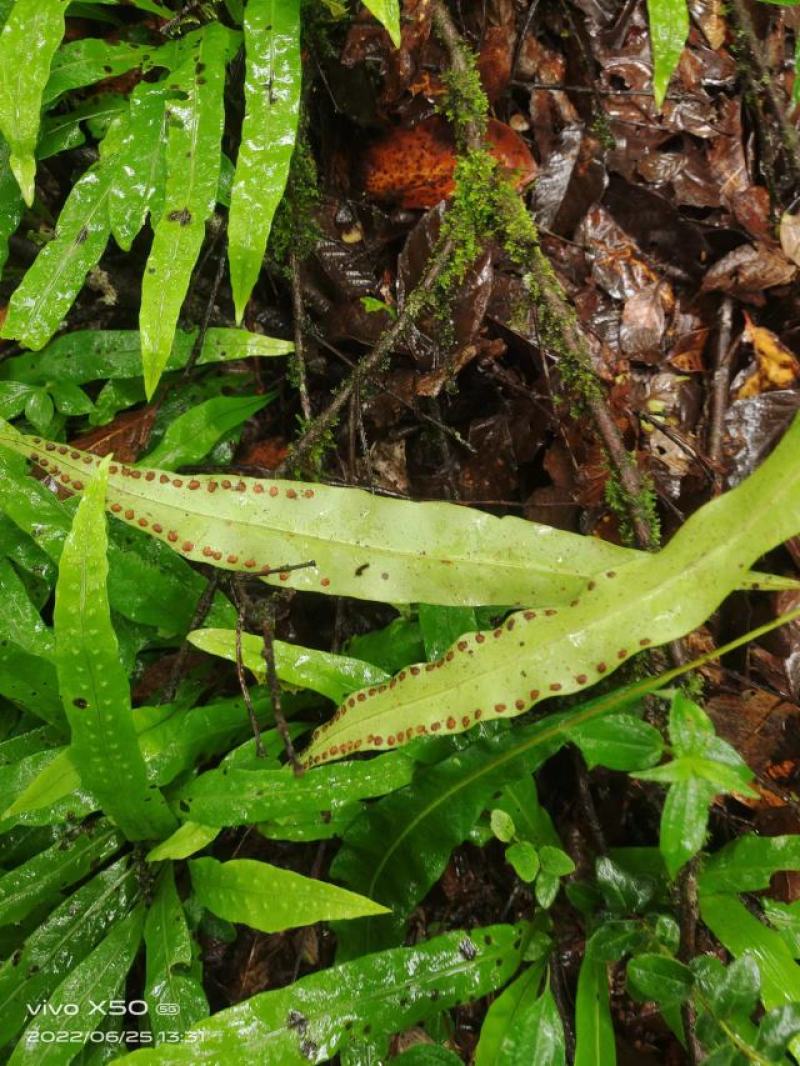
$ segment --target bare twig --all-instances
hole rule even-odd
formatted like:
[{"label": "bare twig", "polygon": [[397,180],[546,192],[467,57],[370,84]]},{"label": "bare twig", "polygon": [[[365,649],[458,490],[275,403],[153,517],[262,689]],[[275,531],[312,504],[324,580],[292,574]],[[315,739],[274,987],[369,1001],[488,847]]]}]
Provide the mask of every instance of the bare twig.
[{"label": "bare twig", "polygon": [[712,388],[707,449],[709,461],[716,467],[715,480],[718,491],[721,489],[719,471],[722,453],[725,414],[727,409],[730,384],[731,361],[736,347],[731,345],[733,313],[733,302],[730,296],[724,296],[719,311],[719,322],[715,355],[715,365]]},{"label": "bare twig", "polygon": [[[220,249],[217,266],[201,324],[183,373],[183,377],[187,378],[192,372],[201,353],[224,273],[226,261],[224,244]],[[221,238],[221,231],[215,241],[215,246]]]},{"label": "bare twig", "polygon": [[262,652],[266,668],[266,679],[272,702],[272,708],[277,730],[283,742],[286,753],[295,775],[301,776],[304,771],[297,757],[282,707],[280,686],[277,675],[274,650],[275,614],[274,601],[270,601],[266,606],[266,611],[262,626],[263,645]]},{"label": "bare twig", "polygon": [[255,742],[256,754],[258,758],[266,758],[266,753],[256,712],[249,689],[246,676],[242,650],[242,636],[245,616],[249,599],[240,584],[234,581],[233,587],[236,591],[237,606],[238,610],[235,633],[235,664],[238,682],[248,714]]},{"label": "bare twig", "polygon": [[[177,654],[171,670],[169,678],[161,694],[160,703],[169,703],[174,699],[179,685],[184,676],[186,665],[191,648],[188,640],[184,639]],[[211,608],[218,585],[220,571],[213,570],[198,601],[190,623],[188,633],[202,626]]]},{"label": "bare twig", "polygon": [[[698,862],[693,858],[684,868],[678,879],[680,930],[680,942],[678,956],[681,961],[688,964],[696,955],[696,934],[698,918],[698,892],[696,871]],[[696,1016],[694,1005],[689,999],[682,1006],[682,1017],[685,1031],[687,1055],[691,1066],[697,1066],[703,1060],[703,1052],[695,1030]]]},{"label": "bare twig", "polygon": [[294,360],[297,376],[299,393],[302,413],[306,423],[310,422],[312,414],[308,391],[305,356],[304,334],[305,328],[305,313],[302,283],[302,266],[296,252],[291,252],[289,259],[291,277],[294,341]]}]

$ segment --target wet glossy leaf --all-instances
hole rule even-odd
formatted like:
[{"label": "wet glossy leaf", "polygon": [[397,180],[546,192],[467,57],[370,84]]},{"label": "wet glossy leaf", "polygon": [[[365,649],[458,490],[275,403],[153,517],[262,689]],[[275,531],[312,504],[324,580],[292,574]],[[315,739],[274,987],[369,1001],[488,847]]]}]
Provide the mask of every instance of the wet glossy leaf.
[{"label": "wet glossy leaf", "polygon": [[255,414],[274,398],[274,393],[264,395],[235,397],[223,396],[214,397],[191,408],[169,425],[160,442],[142,461],[148,465],[157,465],[167,470],[198,464],[219,441]]},{"label": "wet glossy leaf", "polygon": [[244,33],[246,60],[244,116],[241,141],[231,195],[229,222],[229,260],[237,323],[241,320],[260,271],[274,215],[286,187],[299,117],[301,80],[300,35],[300,5],[298,0],[248,0],[244,15]]},{"label": "wet glossy leaf", "polygon": [[116,164],[116,175],[109,196],[109,215],[112,233],[121,248],[129,251],[134,239],[145,223],[148,213],[158,216],[160,195],[163,191],[165,176],[165,155],[167,131],[165,108],[165,91],[162,84],[142,82],[131,92],[129,120]]},{"label": "wet glossy leaf", "polygon": [[366,1026],[372,1036],[387,1035],[409,1027],[466,1000],[473,1000],[503,986],[519,966],[524,927],[501,925],[453,932],[410,948],[400,948],[372,955],[304,977],[286,988],[259,994],[197,1025],[202,1037],[196,1044],[170,1045],[134,1052],[130,1066],[157,1063],[166,1066],[225,1062],[226,1066],[252,1066],[253,1061],[273,1061],[284,1066],[300,1066],[327,1061],[340,1050],[361,1039]]},{"label": "wet glossy leaf", "polygon": [[590,769],[602,765],[614,770],[626,771],[642,769],[655,765],[662,756],[664,744],[660,733],[653,726],[632,714],[621,713],[586,725],[575,731],[573,739],[581,751]]},{"label": "wet glossy leaf", "polygon": [[663,1007],[673,1006],[684,1002],[691,993],[693,982],[692,973],[688,966],[666,955],[646,953],[634,957],[628,962],[627,975],[628,988],[637,999],[654,1001]]},{"label": "wet glossy leaf", "polygon": [[648,12],[650,28],[650,37],[653,61],[653,91],[657,107],[661,108],[672,76],[679,61],[689,33],[689,16],[686,0],[648,0]]},{"label": "wet glossy leaf", "polygon": [[533,883],[540,868],[539,858],[535,847],[528,841],[518,841],[505,850],[505,859],[512,867],[519,878],[525,882]]},{"label": "wet glossy leaf", "polygon": [[[125,978],[137,952],[141,940],[145,906],[139,904],[133,912],[116,924],[97,947],[73,969],[51,994],[48,1001],[50,1008],[54,1010],[67,1004],[73,1004],[79,1009],[70,1013],[70,1030],[84,1033],[84,1040],[88,1041],[98,1022],[98,1016],[92,1005],[118,996],[123,989]],[[45,1066],[61,1066],[70,1062],[76,1054],[77,1046],[66,1042],[46,1042],[41,1039],[41,1033],[53,1031],[53,1017],[47,1015],[33,1019],[9,1058],[9,1065],[34,1064]]]},{"label": "wet glossy leaf", "polygon": [[19,225],[23,212],[23,199],[18,185],[10,164],[10,149],[5,139],[0,136],[0,275],[5,264],[8,254],[8,241]]},{"label": "wet glossy leaf", "polygon": [[[139,330],[84,330],[67,333],[55,339],[41,352],[12,357],[0,364],[0,379],[31,384],[48,384],[52,382],[83,384],[93,381],[135,378],[141,373],[141,348]],[[206,332],[197,362],[201,365],[249,358],[285,355],[293,350],[293,343],[242,330],[213,327]],[[193,349],[197,333],[180,330],[175,335],[167,370],[177,370],[185,365]]]},{"label": "wet glossy leaf", "polygon": [[123,844],[123,839],[108,822],[104,821],[82,829],[72,839],[68,837],[14,869],[0,876],[0,926],[18,921],[33,910],[40,902],[53,900],[61,890],[84,878],[95,865],[114,854]]},{"label": "wet glossy leaf", "polygon": [[395,47],[400,48],[400,8],[398,0],[365,0],[365,6],[386,29]]},{"label": "wet glossy leaf", "polygon": [[[368,685],[376,685],[388,680],[388,675],[378,668],[360,660],[291,644],[277,640],[273,643],[277,677],[288,686],[311,689],[339,703],[349,693]],[[236,662],[236,635],[234,630],[203,629],[193,631],[188,638],[195,647],[233,662]],[[264,644],[262,636],[243,633],[241,641],[242,661],[262,684],[266,678],[266,664],[263,656]]]},{"label": "wet glossy leaf", "polygon": [[192,942],[184,910],[176,890],[172,864],[162,870],[154,898],[148,909],[144,930],[146,955],[145,996],[148,1006],[150,1029],[156,1040],[164,1039],[167,1033],[184,1032],[208,1015],[208,1005],[202,985],[200,967],[195,964]]},{"label": "wet glossy leaf", "polygon": [[702,891],[707,893],[756,891],[768,887],[773,874],[779,871],[800,871],[800,836],[790,835],[762,837],[751,834],[744,834],[704,860],[699,882]]},{"label": "wet glossy leaf", "polygon": [[436,605],[423,604],[419,605],[419,623],[425,647],[425,655],[428,660],[435,660],[441,658],[452,644],[461,636],[478,628],[475,611],[469,608],[444,607]]},{"label": "wet glossy leaf", "polygon": [[50,104],[67,91],[86,86],[109,77],[117,76],[140,66],[148,67],[145,57],[149,59],[156,50],[149,46],[129,41],[112,42],[99,38],[89,36],[67,42],[54,55],[50,70],[50,75],[43,94],[44,105]]},{"label": "wet glossy leaf", "polygon": [[149,782],[133,721],[127,675],[119,658],[118,644],[111,621],[106,586],[108,569],[106,524],[104,512],[107,461],[88,485],[61,553],[54,614],[59,684],[71,730],[71,754],[83,784],[95,794],[108,814],[132,840],[162,836],[174,829],[174,822],[157,787]]},{"label": "wet glossy leaf", "polygon": [[[333,812],[357,799],[382,795],[406,786],[412,777],[413,764],[403,756],[392,754],[379,760],[309,772],[296,778],[289,769],[241,769],[224,767],[206,772],[184,787],[177,795],[176,807],[182,818],[207,825],[225,826],[263,821],[305,812]],[[345,771],[333,774],[333,770]]]},{"label": "wet glossy leaf", "polygon": [[214,826],[207,826],[193,822],[186,822],[180,826],[165,840],[151,849],[147,856],[148,862],[158,862],[169,859],[175,860],[187,858],[211,843],[219,834],[221,828]]},{"label": "wet glossy leaf", "polygon": [[183,40],[189,54],[170,80],[186,98],[170,101],[166,155],[166,181],[163,212],[155,228],[153,243],[144,273],[140,317],[143,368],[146,394],[150,399],[169,359],[178,318],[205,233],[205,223],[214,210],[220,165],[220,144],[224,123],[223,96],[227,58],[238,37],[219,23],[213,22]]},{"label": "wet glossy leaf", "polygon": [[87,273],[97,263],[105,248],[109,234],[108,213],[108,197],[113,171],[104,160],[90,168],[74,185],[60,214],[54,238],[43,248],[12,295],[1,336],[14,339],[35,350],[41,349],[56,331],[83,285]]},{"label": "wet glossy leaf", "polygon": [[0,968],[0,1045],[6,1045],[19,1031],[29,1019],[27,1005],[44,1002],[65,974],[84,958],[109,929],[128,912],[136,899],[139,889],[135,872],[126,858],[96,875],[59,905],[45,921],[27,937],[19,957],[6,960]]},{"label": "wet glossy leaf", "polygon": [[544,968],[543,964],[537,964],[530,967],[507,988],[491,1005],[481,1028],[480,1037],[475,1053],[475,1066],[528,1066],[534,1062],[537,1066],[562,1066],[565,1060],[563,1028],[548,987],[539,995]]},{"label": "wet glossy leaf", "polygon": [[218,916],[230,921],[246,924],[263,932],[277,932],[322,921],[350,919],[367,915],[385,913],[385,908],[364,897],[327,883],[267,863],[244,859],[222,863],[212,857],[189,861],[193,890],[199,902]]},{"label": "wet glossy leaf", "polygon": [[[33,203],[36,166],[34,155],[38,134],[43,90],[48,79],[52,59],[64,33],[64,17],[68,0],[17,0],[0,34],[0,131],[11,148],[10,165],[28,206]],[[23,55],[26,62],[19,61]]]}]

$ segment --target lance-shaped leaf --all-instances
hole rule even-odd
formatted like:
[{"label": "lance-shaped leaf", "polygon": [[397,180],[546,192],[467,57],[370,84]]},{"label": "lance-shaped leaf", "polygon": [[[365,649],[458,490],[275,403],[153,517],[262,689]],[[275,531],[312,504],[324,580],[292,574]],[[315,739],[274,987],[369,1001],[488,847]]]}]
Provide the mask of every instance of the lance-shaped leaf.
[{"label": "lance-shaped leaf", "polygon": [[274,214],[285,190],[296,134],[300,103],[301,77],[300,37],[300,0],[248,0],[244,20],[246,63],[245,86],[245,115],[231,198],[229,221],[229,260],[237,323],[241,322],[248,301],[260,271]]},{"label": "lance-shaped leaf", "polygon": [[316,731],[303,758],[311,766],[357,751],[395,747],[421,735],[461,732],[482,721],[517,715],[551,695],[579,692],[610,674],[637,651],[677,639],[703,623],[737,585],[741,574],[762,554],[800,530],[800,464],[795,460],[800,439],[800,419],[796,419],[780,444],[759,469],[737,487],[694,513],[663,551],[639,558],[624,568],[599,571],[568,606],[516,612],[494,631],[466,634],[435,664],[413,665],[373,691],[350,696],[331,719]]},{"label": "lance-shaped leaf", "polygon": [[166,161],[167,174],[163,211],[155,229],[154,240],[144,273],[140,317],[143,367],[146,395],[151,397],[169,358],[178,317],[205,234],[205,223],[214,210],[220,167],[220,145],[224,121],[223,97],[227,57],[239,38],[218,22],[212,22],[186,39],[187,57],[169,81],[186,98],[169,101]]},{"label": "lance-shaped leaf", "polygon": [[148,910],[144,932],[146,951],[145,997],[147,1001],[151,1032],[156,1040],[164,1039],[167,1032],[183,1032],[194,1027],[195,1023],[208,1015],[208,1005],[202,985],[200,967],[195,961],[191,937],[183,908],[175,886],[174,870],[171,864],[162,869],[154,898]]},{"label": "lance-shaped leaf", "polygon": [[103,509],[108,462],[104,463],[90,483],[80,505],[61,555],[54,613],[59,683],[71,732],[71,753],[84,785],[96,795],[105,810],[131,840],[158,837],[171,832],[175,824],[156,785],[149,783],[133,720],[127,675],[120,661],[117,641],[111,622],[106,586],[108,568],[106,523]]},{"label": "lance-shaped leaf", "polygon": [[424,943],[372,955],[303,978],[284,988],[257,995],[200,1023],[194,1030],[203,1036],[191,1044],[169,1045],[138,1051],[130,1058],[131,1066],[179,1066],[223,1062],[228,1066],[250,1066],[254,1062],[295,1066],[325,1062],[369,1034],[376,1037],[402,1031],[464,1001],[477,999],[503,986],[519,966],[526,930],[525,926],[499,925],[453,932]]},{"label": "lance-shaped leaf", "polygon": [[[272,585],[395,603],[422,602],[446,604],[568,604],[598,570],[610,570],[651,557],[589,537],[583,537],[512,517],[501,518],[446,503],[416,503],[379,497],[361,490],[284,481],[197,474],[181,478],[160,470],[111,464],[106,507],[126,523],[150,533],[187,558],[250,574],[313,560],[315,565],[267,578]],[[98,457],[66,446],[23,435],[0,419],[0,445],[27,456],[60,481],[67,490],[80,492]],[[749,586],[754,577],[743,580],[740,573],[736,585]],[[759,588],[769,583],[758,575]]]},{"label": "lance-shaped leaf", "polygon": [[[96,1004],[118,997],[141,940],[144,917],[144,906],[139,904],[134,911],[115,925],[100,944],[74,968],[52,993],[48,1001],[49,1010],[58,1015],[69,1005],[69,1029],[83,1034],[84,1041],[88,1041],[98,1024],[98,1016],[102,1026],[105,1016],[97,1013]],[[75,1056],[78,1045],[54,1042],[45,1035],[54,1029],[53,1013],[35,1017],[22,1036],[8,1061],[10,1066],[27,1066],[34,1063],[49,1066],[66,1066]]]},{"label": "lance-shaped leaf", "polygon": [[131,94],[129,120],[116,163],[116,173],[109,200],[109,214],[112,233],[120,247],[128,251],[151,210],[156,217],[161,212],[156,200],[165,180],[167,127],[165,108],[166,91],[163,83],[152,84],[144,81],[139,83]]},{"label": "lance-shaped leaf", "polygon": [[5,961],[0,969],[0,1046],[6,1045],[29,1020],[28,1006],[46,1001],[55,987],[71,969],[85,957],[114,924],[126,915],[135,901],[139,891],[135,868],[124,858],[95,876],[59,905],[43,923],[27,937],[19,955]]},{"label": "lance-shaped leaf", "polygon": [[481,1028],[480,1038],[475,1053],[474,1066],[522,1066],[529,1063],[538,1066],[563,1066],[565,1059],[564,1032],[559,1014],[548,984],[540,993],[544,964],[538,964],[531,967],[511,984],[491,1005]]},{"label": "lance-shaped leaf", "polygon": [[400,29],[400,6],[398,0],[365,0],[365,6],[386,29],[395,47],[399,49],[401,40]]},{"label": "lance-shaped leaf", "polygon": [[215,396],[192,407],[169,424],[162,438],[152,452],[144,459],[144,463],[159,465],[171,471],[179,467],[196,465],[207,455],[218,441],[259,411],[276,396],[275,392],[257,396]]},{"label": "lance-shaped leaf", "polygon": [[25,918],[38,904],[55,898],[60,891],[82,879],[95,866],[118,850],[125,841],[107,821],[80,830],[72,839],[66,838],[16,868],[0,876],[0,926]]},{"label": "lance-shaped leaf", "polygon": [[[276,640],[273,645],[277,677],[288,686],[311,689],[337,702],[351,692],[369,685],[378,685],[389,678],[383,670],[359,659],[303,647]],[[195,647],[236,663],[236,634],[234,630],[203,629],[193,631],[187,638]],[[264,646],[263,637],[243,633],[241,639],[242,662],[263,683],[266,679],[266,663],[263,656]]]},{"label": "lance-shaped leaf", "polygon": [[[79,385],[94,381],[136,378],[141,372],[141,343],[139,330],[79,330],[57,337],[39,353],[14,356],[0,363],[0,379],[33,384],[68,383]],[[196,365],[253,358],[272,357],[289,354],[294,347],[291,342],[265,336],[245,330],[211,327],[205,333]],[[192,353],[198,332],[180,330],[175,335],[171,354],[166,369],[177,370],[184,366]]]},{"label": "lance-shaped leaf", "polygon": [[276,932],[324,921],[349,919],[386,912],[386,908],[362,896],[330,884],[266,863],[248,859],[234,860],[223,863],[211,857],[189,861],[194,893],[199,902],[217,916],[233,922],[246,924],[263,932]]},{"label": "lance-shaped leaf", "polygon": [[68,0],[17,0],[0,34],[0,130],[11,148],[10,164],[26,202],[30,206],[33,202],[36,165],[34,155],[38,135],[43,91],[48,79],[52,59],[64,33],[64,17]]},{"label": "lance-shaped leaf", "polygon": [[43,248],[11,297],[2,336],[14,339],[33,349],[40,349],[51,338],[82,287],[87,273],[100,259],[109,235],[108,198],[113,171],[105,159],[90,168],[74,185],[60,214],[54,238]]},{"label": "lance-shaped leaf", "polygon": [[4,266],[8,255],[8,243],[11,236],[16,230],[21,220],[23,211],[23,201],[20,190],[10,164],[10,149],[5,139],[0,136],[0,274]]},{"label": "lance-shaped leaf", "polygon": [[686,0],[647,0],[653,68],[653,89],[656,105],[660,110],[663,103],[670,80],[678,64],[689,34],[689,15]]},{"label": "lance-shaped leaf", "polygon": [[176,796],[175,805],[183,818],[209,826],[225,826],[255,822],[298,814],[330,814],[356,800],[385,794],[408,785],[413,772],[413,763],[404,757],[389,756],[379,760],[340,767],[331,767],[297,777],[287,768],[259,770],[232,768],[225,765],[202,774],[183,788]]}]

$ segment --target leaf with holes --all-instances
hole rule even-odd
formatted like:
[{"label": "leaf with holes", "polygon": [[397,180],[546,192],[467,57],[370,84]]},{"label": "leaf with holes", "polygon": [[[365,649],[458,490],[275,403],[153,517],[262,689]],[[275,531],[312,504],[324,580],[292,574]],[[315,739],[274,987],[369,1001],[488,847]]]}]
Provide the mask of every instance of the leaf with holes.
[{"label": "leaf with holes", "polygon": [[229,220],[229,260],[237,323],[241,322],[248,301],[261,269],[274,214],[285,190],[299,119],[301,82],[300,34],[300,0],[249,0],[245,10],[244,31],[246,57],[245,106],[241,143],[232,187]]}]

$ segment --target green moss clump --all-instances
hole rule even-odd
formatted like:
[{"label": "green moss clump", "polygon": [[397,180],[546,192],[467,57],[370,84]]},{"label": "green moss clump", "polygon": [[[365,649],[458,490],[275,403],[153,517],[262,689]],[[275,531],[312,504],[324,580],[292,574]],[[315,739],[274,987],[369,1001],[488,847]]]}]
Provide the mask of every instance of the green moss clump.
[{"label": "green moss clump", "polygon": [[291,163],[286,192],[275,214],[270,234],[267,257],[277,268],[285,270],[290,254],[295,253],[301,261],[312,251],[320,236],[314,215],[320,203],[320,195],[316,163],[305,133],[301,132],[296,143]]},{"label": "green moss clump", "polygon": [[650,539],[652,547],[657,547],[661,539],[660,520],[657,508],[657,496],[651,479],[645,475],[641,478],[642,486],[641,491],[634,498],[622,485],[616,470],[609,468],[604,491],[605,501],[617,519],[623,543],[636,547],[637,539],[631,520],[631,515],[636,514],[646,523],[650,531]]},{"label": "green moss clump", "polygon": [[444,75],[443,79],[447,92],[440,110],[448,119],[453,126],[458,147],[463,150],[466,146],[471,134],[476,133],[482,138],[485,133],[487,125],[488,101],[482,85],[474,54],[464,46],[460,47],[461,62],[452,66]]}]

